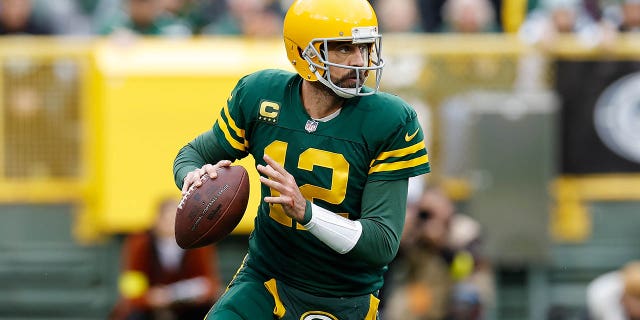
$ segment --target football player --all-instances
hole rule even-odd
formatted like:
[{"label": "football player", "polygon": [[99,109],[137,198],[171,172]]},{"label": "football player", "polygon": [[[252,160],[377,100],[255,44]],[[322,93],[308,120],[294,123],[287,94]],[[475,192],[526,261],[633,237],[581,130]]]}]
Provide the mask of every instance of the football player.
[{"label": "football player", "polygon": [[[360,320],[377,318],[377,294],[383,283],[383,273],[397,251],[404,222],[408,178],[429,172],[430,168],[423,133],[414,110],[402,98],[378,91],[384,61],[381,56],[381,39],[375,12],[366,0],[297,0],[289,8],[284,21],[284,39],[287,55],[297,73],[275,70],[258,71],[239,80],[211,129],[197,137],[181,149],[174,162],[175,182],[185,193],[191,185],[199,186],[202,174],[216,178],[216,169],[251,154],[256,161],[261,183],[262,198],[250,237],[248,254],[224,294],[208,314],[207,319],[223,319]],[[372,78],[372,85],[364,86],[368,77]]]}]

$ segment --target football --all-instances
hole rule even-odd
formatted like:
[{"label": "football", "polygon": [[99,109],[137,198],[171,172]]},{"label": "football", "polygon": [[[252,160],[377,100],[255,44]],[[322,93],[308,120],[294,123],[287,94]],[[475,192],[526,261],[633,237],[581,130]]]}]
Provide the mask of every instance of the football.
[{"label": "football", "polygon": [[248,174],[245,168],[239,165],[219,168],[217,172],[217,178],[212,179],[207,175],[201,176],[202,182],[200,187],[191,186],[181,200],[176,210],[175,229],[176,242],[182,249],[188,249],[200,247],[216,243],[228,235],[239,223],[247,207],[250,188]]}]

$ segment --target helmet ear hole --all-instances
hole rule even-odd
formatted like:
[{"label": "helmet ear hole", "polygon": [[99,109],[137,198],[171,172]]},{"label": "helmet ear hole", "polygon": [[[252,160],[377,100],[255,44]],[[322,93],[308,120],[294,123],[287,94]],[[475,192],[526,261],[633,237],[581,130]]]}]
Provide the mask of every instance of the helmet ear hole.
[{"label": "helmet ear hole", "polygon": [[298,57],[301,59],[305,59],[303,57],[303,52],[302,48],[298,47],[297,48]]},{"label": "helmet ear hole", "polygon": [[327,60],[328,62],[328,50],[326,50],[325,44],[324,42],[320,44],[319,49],[319,53],[323,60]]}]

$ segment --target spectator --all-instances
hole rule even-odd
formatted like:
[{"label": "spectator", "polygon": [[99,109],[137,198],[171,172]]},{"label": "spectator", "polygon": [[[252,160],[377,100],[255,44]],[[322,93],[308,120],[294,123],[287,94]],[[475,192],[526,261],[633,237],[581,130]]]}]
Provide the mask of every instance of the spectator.
[{"label": "spectator", "polygon": [[487,311],[494,303],[495,291],[493,268],[487,257],[481,253],[481,228],[478,222],[465,214],[454,214],[451,221],[448,240],[448,248],[455,253],[449,270],[454,282],[449,311],[449,320],[461,320],[484,319]]},{"label": "spectator", "polygon": [[620,25],[619,30],[623,32],[635,32],[640,31],[640,0],[625,0],[622,6],[622,21]]},{"label": "spectator", "polygon": [[203,28],[202,34],[243,35],[253,37],[263,37],[276,36],[282,34],[282,10],[277,2],[270,3],[263,0],[227,0],[228,13],[216,21]]},{"label": "spectator", "polygon": [[152,228],[145,232],[131,235],[127,238],[123,253],[123,269],[120,277],[119,286],[122,299],[113,312],[112,320],[168,320],[177,319],[184,320],[202,320],[219,294],[220,280],[213,260],[216,256],[215,248],[211,246],[184,251],[176,244],[174,231],[175,213],[178,203],[173,197],[162,201],[158,208],[158,215]]},{"label": "spectator", "polygon": [[224,0],[163,0],[165,11],[174,17],[188,24],[194,34],[199,34],[202,32],[202,28],[218,19],[226,14],[226,4]]},{"label": "spectator", "polygon": [[492,3],[488,0],[449,0],[444,4],[443,11],[443,31],[448,32],[467,33],[490,32],[494,32],[499,30],[495,19],[495,10]]},{"label": "spectator", "polygon": [[404,320],[421,319],[463,319],[467,320],[480,319],[484,305],[490,303],[493,293],[493,284],[491,280],[491,271],[480,257],[478,248],[480,232],[479,225],[469,217],[455,213],[455,206],[442,189],[436,186],[431,186],[426,189],[415,206],[408,206],[405,226],[399,253],[390,270],[394,274],[390,276],[392,289],[384,292],[390,296],[384,312],[385,319],[400,319]]},{"label": "spectator", "polygon": [[607,22],[611,23],[614,29],[620,32],[635,32],[640,31],[640,0],[622,0],[620,4],[607,6],[604,10],[604,18]]},{"label": "spectator", "polygon": [[586,294],[588,311],[591,320],[640,320],[640,261],[631,261],[618,270],[612,271],[599,276],[588,285]]},{"label": "spectator", "polygon": [[48,35],[53,34],[53,29],[50,22],[46,21],[44,17],[38,16],[35,13],[33,4],[31,0],[0,0],[0,35]]},{"label": "spectator", "polygon": [[446,234],[453,211],[452,207],[435,206],[438,208],[433,212],[433,203],[428,202],[430,188],[422,194],[415,207],[408,207],[405,224],[402,236],[400,250],[393,264],[393,272],[402,274],[400,278],[394,279],[399,282],[388,296],[384,314],[385,318],[392,320],[433,319],[442,319],[446,316],[448,299],[452,286],[452,280],[448,272],[448,265],[451,260],[451,255],[445,246],[447,236]]},{"label": "spectator", "polygon": [[[38,1],[36,7],[35,11],[41,14],[46,14],[51,22],[51,25],[55,34],[60,35],[82,35],[89,36],[92,32],[92,17],[86,10],[90,8],[85,6],[78,0],[58,0],[54,1]],[[104,0],[98,0],[93,2],[97,4],[97,3]]]},{"label": "spectator", "polygon": [[421,31],[421,23],[417,8],[417,4],[415,0],[379,0],[375,2],[380,22],[380,27],[383,32],[390,33],[396,33],[417,32]]},{"label": "spectator", "polygon": [[584,46],[591,47],[602,44],[605,36],[601,27],[591,16],[582,4],[581,0],[543,0],[540,7],[534,10],[529,14],[519,30],[519,35],[524,42],[531,45],[540,45],[544,48],[548,48],[552,46],[558,37],[558,35],[565,34],[575,34]]},{"label": "spectator", "polygon": [[126,10],[120,12],[103,26],[99,28],[99,33],[103,35],[114,34],[132,34],[152,36],[166,36],[183,37],[190,36],[192,33],[188,24],[173,17],[164,10],[164,0],[126,0]]}]

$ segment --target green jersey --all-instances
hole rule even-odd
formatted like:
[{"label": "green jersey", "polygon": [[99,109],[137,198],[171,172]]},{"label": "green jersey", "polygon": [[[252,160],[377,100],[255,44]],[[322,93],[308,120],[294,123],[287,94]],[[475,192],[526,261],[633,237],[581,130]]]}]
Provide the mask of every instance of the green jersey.
[{"label": "green jersey", "polygon": [[[213,133],[218,143],[228,154],[237,159],[251,154],[258,163],[265,165],[263,158],[265,153],[278,162],[294,176],[302,194],[316,205],[353,220],[366,218],[384,224],[384,219],[377,219],[374,213],[364,218],[362,211],[362,202],[365,185],[373,181],[385,181],[403,179],[429,172],[429,164],[423,136],[415,111],[397,96],[383,93],[347,99],[340,112],[335,118],[325,122],[314,120],[307,114],[301,100],[302,78],[295,74],[278,70],[264,70],[244,77],[237,84],[213,127]],[[360,295],[373,292],[381,287],[385,265],[373,265],[348,254],[342,255],[336,252],[305,230],[301,225],[287,216],[281,206],[261,202],[251,236],[247,266],[302,290],[323,296]],[[275,191],[262,185],[262,197],[273,195]],[[405,210],[397,212],[397,219],[403,222]],[[399,238],[400,229],[393,237]]]}]

